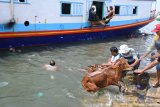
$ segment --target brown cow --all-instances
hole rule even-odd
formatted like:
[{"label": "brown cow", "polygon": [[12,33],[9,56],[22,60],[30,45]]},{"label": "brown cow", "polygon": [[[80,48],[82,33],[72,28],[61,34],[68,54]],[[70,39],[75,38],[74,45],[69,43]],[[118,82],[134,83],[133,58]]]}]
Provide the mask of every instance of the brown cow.
[{"label": "brown cow", "polygon": [[90,73],[90,71],[85,74],[82,80],[82,85],[85,90],[89,92],[95,92],[102,88],[103,88],[110,85],[114,85],[118,86],[120,91],[121,91],[121,86],[119,82],[120,78],[121,80],[122,75],[122,71],[127,70],[131,70],[132,68],[128,65],[127,61],[123,58],[121,58],[117,60],[113,66],[106,67],[101,69],[97,68],[97,70],[93,72]]}]

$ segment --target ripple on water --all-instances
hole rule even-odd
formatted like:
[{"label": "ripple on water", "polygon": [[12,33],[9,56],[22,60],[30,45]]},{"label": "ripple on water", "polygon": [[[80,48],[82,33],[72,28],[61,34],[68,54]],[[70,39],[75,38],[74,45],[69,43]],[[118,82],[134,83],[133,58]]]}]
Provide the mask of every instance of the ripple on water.
[{"label": "ripple on water", "polygon": [[110,93],[106,93],[102,95],[96,95],[96,94],[89,97],[86,97],[81,101],[85,107],[110,107],[112,104],[112,99]]}]

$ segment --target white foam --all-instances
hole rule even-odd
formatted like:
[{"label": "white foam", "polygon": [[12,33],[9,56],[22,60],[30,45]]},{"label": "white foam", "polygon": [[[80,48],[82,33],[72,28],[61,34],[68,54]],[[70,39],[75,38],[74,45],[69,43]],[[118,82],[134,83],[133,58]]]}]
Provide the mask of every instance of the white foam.
[{"label": "white foam", "polygon": [[112,105],[112,101],[111,97],[109,93],[105,94],[108,96],[108,101],[105,105],[105,106],[110,107]]},{"label": "white foam", "polygon": [[0,87],[4,87],[8,85],[8,82],[3,81],[5,82],[0,82]]},{"label": "white foam", "polygon": [[72,99],[76,98],[73,94],[68,92],[67,95],[69,98],[74,98]]},{"label": "white foam", "polygon": [[54,80],[55,79],[54,75],[50,75],[50,78]]}]

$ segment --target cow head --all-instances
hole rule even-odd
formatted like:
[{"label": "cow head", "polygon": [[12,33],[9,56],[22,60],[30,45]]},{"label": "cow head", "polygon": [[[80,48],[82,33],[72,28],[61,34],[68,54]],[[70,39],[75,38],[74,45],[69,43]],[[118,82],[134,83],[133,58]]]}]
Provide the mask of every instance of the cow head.
[{"label": "cow head", "polygon": [[99,65],[96,64],[88,66],[87,70],[89,73],[93,72],[97,70],[98,66]]},{"label": "cow head", "polygon": [[112,68],[115,68],[121,71],[126,70],[132,70],[132,68],[128,63],[126,60],[127,59],[121,58],[117,60],[116,61],[112,66]]}]

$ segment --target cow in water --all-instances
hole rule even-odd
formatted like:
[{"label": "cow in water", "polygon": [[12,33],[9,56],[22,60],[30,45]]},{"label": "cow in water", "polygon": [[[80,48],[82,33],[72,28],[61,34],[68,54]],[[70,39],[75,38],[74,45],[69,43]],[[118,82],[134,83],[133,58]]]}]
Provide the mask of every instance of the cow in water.
[{"label": "cow in water", "polygon": [[121,58],[117,60],[114,64],[115,65],[109,66],[105,66],[107,67],[98,65],[91,66],[88,70],[88,71],[84,76],[82,80],[82,85],[85,90],[89,92],[95,92],[101,89],[102,88],[106,87],[110,85],[114,85],[118,86],[120,91],[122,91],[121,88],[121,86],[120,81],[122,76],[122,72],[125,70],[131,70],[132,68],[128,65],[127,61],[123,58]]}]

